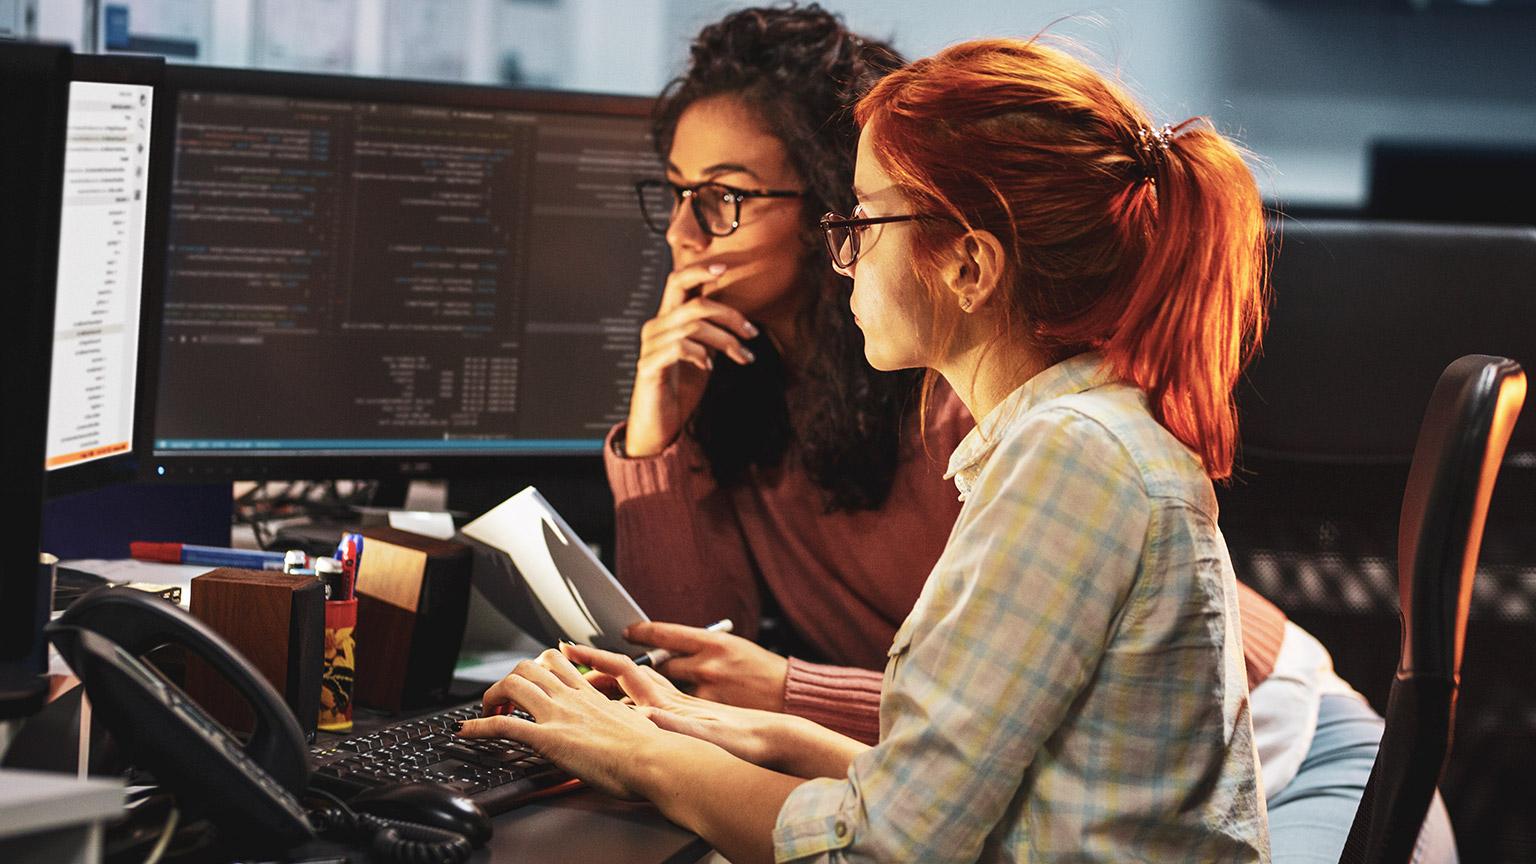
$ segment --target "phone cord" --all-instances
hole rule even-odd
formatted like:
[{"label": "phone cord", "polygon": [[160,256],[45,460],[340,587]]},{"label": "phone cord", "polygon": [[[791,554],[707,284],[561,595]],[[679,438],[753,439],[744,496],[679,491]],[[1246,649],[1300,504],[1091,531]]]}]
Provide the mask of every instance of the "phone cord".
[{"label": "phone cord", "polygon": [[463,864],[473,852],[470,842],[462,835],[439,828],[367,814],[351,813],[338,808],[328,808],[311,812],[311,822],[321,834],[339,830],[349,830],[365,834],[374,850],[393,864]]}]

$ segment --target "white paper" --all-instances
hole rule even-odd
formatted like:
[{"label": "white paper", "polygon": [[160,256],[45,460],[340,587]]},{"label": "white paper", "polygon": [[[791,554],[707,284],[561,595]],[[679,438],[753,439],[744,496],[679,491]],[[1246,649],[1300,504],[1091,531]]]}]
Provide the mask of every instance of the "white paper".
[{"label": "white paper", "polygon": [[603,649],[633,654],[644,650],[622,639],[622,630],[634,622],[649,620],[621,585],[534,488],[530,486],[462,528],[465,535],[507,553],[519,574],[568,640]]}]

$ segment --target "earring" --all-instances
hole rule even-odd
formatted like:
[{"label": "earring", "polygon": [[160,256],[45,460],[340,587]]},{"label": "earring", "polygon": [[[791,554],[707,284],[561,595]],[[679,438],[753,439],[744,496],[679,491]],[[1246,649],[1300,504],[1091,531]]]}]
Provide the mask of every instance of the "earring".
[{"label": "earring", "polygon": [[969,297],[962,297],[960,303],[961,310],[969,313],[972,303],[972,299]]}]

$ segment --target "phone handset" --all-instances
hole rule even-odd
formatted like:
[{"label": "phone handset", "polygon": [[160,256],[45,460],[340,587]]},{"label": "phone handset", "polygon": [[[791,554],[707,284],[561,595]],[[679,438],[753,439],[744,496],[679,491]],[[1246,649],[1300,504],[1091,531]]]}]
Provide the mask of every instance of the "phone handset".
[{"label": "phone handset", "polygon": [[[206,624],[164,600],[132,588],[100,587],[76,601],[48,627],[49,637],[82,682],[97,715],[133,763],[149,771],[173,791],[184,808],[204,814],[227,836],[253,851],[283,851],[315,836],[298,797],[308,785],[310,770],[300,726],[279,695],[255,667]],[[256,719],[251,737],[243,747],[226,729],[140,657],[161,645],[178,645],[205,661],[248,702]]]}]

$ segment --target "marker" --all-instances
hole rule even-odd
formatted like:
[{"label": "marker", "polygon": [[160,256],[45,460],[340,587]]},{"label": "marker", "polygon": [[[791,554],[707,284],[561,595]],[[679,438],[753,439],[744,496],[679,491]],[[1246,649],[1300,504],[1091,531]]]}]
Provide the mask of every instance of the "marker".
[{"label": "marker", "polygon": [[323,557],[315,559],[313,572],[320,577],[324,586],[326,600],[338,600],[347,599],[342,596],[345,589],[343,582],[343,563],[334,558]]},{"label": "marker", "polygon": [[130,543],[130,556],[136,559],[161,562],[263,570],[283,570],[286,558],[285,553],[256,550],[223,548],[189,544],[135,541]]},{"label": "marker", "polygon": [[354,598],[356,580],[363,547],[363,536],[359,533],[348,533],[343,535],[334,557],[342,564],[341,592],[339,597],[334,599],[349,600]]},{"label": "marker", "polygon": [[[649,666],[656,668],[674,657],[673,653],[663,648],[653,648],[633,660],[637,666]],[[704,630],[714,632],[732,632],[733,626],[731,619],[723,619],[707,626]]]}]

